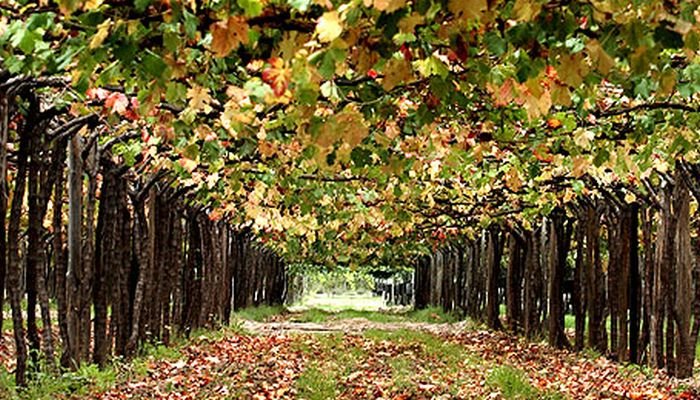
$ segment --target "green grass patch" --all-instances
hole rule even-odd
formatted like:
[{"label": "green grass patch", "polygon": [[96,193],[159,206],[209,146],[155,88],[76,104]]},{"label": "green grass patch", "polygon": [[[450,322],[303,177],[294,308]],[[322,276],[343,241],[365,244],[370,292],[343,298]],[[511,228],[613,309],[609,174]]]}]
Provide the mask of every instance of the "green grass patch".
[{"label": "green grass patch", "polygon": [[[316,360],[309,363],[296,382],[296,386],[299,398],[310,400],[322,400],[335,398],[339,388],[339,381],[341,377],[346,376],[354,372],[366,356],[364,349],[356,346],[349,346],[345,343],[343,334],[316,335],[314,344],[308,341],[297,341],[297,351],[301,351],[308,355]],[[320,353],[315,353],[316,349]]]},{"label": "green grass patch", "polygon": [[438,307],[431,307],[426,309],[418,310],[414,310],[410,311],[406,314],[408,319],[412,321],[418,322],[437,323],[452,323],[457,322],[461,319],[457,315],[453,313],[449,313],[445,312],[442,308]]},{"label": "green grass patch", "polygon": [[430,333],[413,330],[402,329],[397,331],[369,330],[364,333],[364,337],[377,341],[387,340],[402,345],[408,345],[415,343],[422,345],[425,354],[434,358],[440,360],[446,364],[448,370],[453,370],[459,367],[460,363],[465,362],[469,364],[478,364],[482,361],[472,354],[468,353],[465,348],[455,343],[448,342]]},{"label": "green grass patch", "polygon": [[393,386],[404,391],[412,388],[415,384],[413,380],[415,373],[415,360],[402,356],[389,359],[389,364],[392,370]]},{"label": "green grass patch", "polygon": [[565,399],[562,395],[557,393],[543,392],[532,386],[529,382],[525,373],[515,367],[503,365],[493,369],[487,378],[486,384],[493,389],[499,391],[505,399],[530,400],[546,399],[549,400],[561,400]]},{"label": "green grass patch", "polygon": [[307,366],[296,382],[297,393],[299,397],[308,400],[323,400],[335,398],[337,386],[335,373],[324,368],[315,363]]},{"label": "green grass patch", "polygon": [[259,322],[263,322],[268,320],[273,316],[281,314],[285,312],[285,308],[282,306],[259,306],[257,307],[252,307],[237,311],[233,313],[233,318],[241,320],[250,320]]},{"label": "green grass patch", "polygon": [[67,399],[78,398],[91,398],[93,394],[106,391],[117,383],[145,376],[147,376],[150,362],[166,360],[173,361],[182,358],[181,347],[187,344],[187,340],[181,339],[171,346],[166,346],[162,344],[145,344],[140,350],[138,355],[129,361],[117,359],[101,368],[94,364],[85,364],[76,371],[64,372],[59,374],[44,372],[45,368],[38,372],[31,372],[29,376],[29,385],[25,388],[19,388],[15,385],[14,376],[5,370],[0,370],[0,399],[33,400]]},{"label": "green grass patch", "polygon": [[114,385],[118,378],[118,371],[114,368],[100,369],[93,364],[83,366],[75,372],[67,372],[57,376],[53,374],[41,372],[34,373],[30,385],[23,389],[15,387],[14,377],[5,371],[0,372],[0,398],[7,399],[37,400],[68,399],[74,397],[87,396],[94,392],[106,390]]},{"label": "green grass patch", "polygon": [[398,311],[375,311],[347,309],[334,311],[330,311],[323,309],[313,308],[291,313],[289,319],[290,321],[299,322],[305,322],[322,323],[347,319],[362,318],[372,322],[383,323],[417,322],[434,323],[453,323],[460,319],[454,314],[445,312],[439,308],[430,308],[422,310]]}]

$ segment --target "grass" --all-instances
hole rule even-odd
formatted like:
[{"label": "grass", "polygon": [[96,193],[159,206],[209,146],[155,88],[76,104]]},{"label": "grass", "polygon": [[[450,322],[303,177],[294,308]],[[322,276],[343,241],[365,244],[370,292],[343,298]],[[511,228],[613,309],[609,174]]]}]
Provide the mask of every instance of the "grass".
[{"label": "grass", "polygon": [[472,364],[480,362],[466,353],[464,348],[460,345],[448,342],[430,333],[413,330],[402,329],[394,331],[374,330],[369,330],[364,333],[364,336],[375,341],[390,341],[400,345],[408,345],[413,343],[417,343],[421,345],[426,355],[443,361],[449,369],[457,368],[460,362],[468,358],[468,363]]},{"label": "grass", "polygon": [[453,323],[460,320],[455,314],[444,312],[439,306],[420,310],[369,310],[346,308],[339,307],[334,309],[322,308],[307,308],[293,307],[289,309],[282,306],[258,306],[236,311],[233,315],[233,321],[249,320],[259,322],[265,322],[276,316],[285,316],[289,321],[298,322],[322,323],[347,319],[362,318],[372,322],[385,323],[415,322],[436,323]]},{"label": "grass", "polygon": [[330,376],[329,371],[325,370],[317,363],[311,363],[304,371],[297,380],[296,384],[299,397],[308,400],[323,400],[335,398],[337,387],[335,376]]},{"label": "grass", "polygon": [[[366,355],[363,349],[355,346],[345,346],[342,334],[321,335],[316,338],[318,345],[313,348],[303,342],[299,344],[299,349],[315,360],[306,367],[296,382],[299,398],[310,400],[322,400],[335,398],[338,393],[340,377],[349,375]],[[332,358],[328,359],[320,355],[332,355]]]},{"label": "grass", "polygon": [[289,319],[296,322],[306,322],[321,323],[346,319],[361,318],[374,322],[383,323],[416,322],[439,323],[454,322],[459,321],[458,317],[450,313],[446,313],[438,308],[432,308],[421,310],[399,311],[379,311],[357,310],[347,309],[335,311],[329,311],[322,309],[313,308],[291,313]]},{"label": "grass", "polygon": [[34,400],[67,399],[82,397],[89,398],[91,394],[104,391],[121,381],[146,376],[149,370],[149,363],[155,360],[176,360],[183,356],[179,350],[187,343],[184,339],[170,347],[160,344],[146,344],[136,357],[127,362],[120,359],[116,359],[101,369],[96,364],[85,364],[76,371],[64,372],[59,375],[42,371],[33,373],[31,380],[27,388],[16,388],[13,375],[3,369],[0,369],[0,399]]},{"label": "grass", "polygon": [[267,320],[271,317],[277,315],[283,314],[285,312],[285,308],[282,306],[260,306],[256,307],[252,307],[237,311],[233,313],[233,320],[250,320],[259,322],[263,322]]},{"label": "grass", "polygon": [[565,399],[562,395],[557,393],[543,392],[532,386],[529,382],[525,373],[517,368],[511,366],[503,365],[493,369],[487,378],[486,384],[495,390],[499,391],[505,399],[532,400],[542,399],[553,400]]},{"label": "grass", "polygon": [[383,299],[378,296],[373,296],[370,294],[350,294],[334,295],[316,294],[305,297],[298,306],[305,308],[312,308],[321,309],[327,311],[339,311],[349,309],[362,310],[367,311],[378,310],[385,307]]}]

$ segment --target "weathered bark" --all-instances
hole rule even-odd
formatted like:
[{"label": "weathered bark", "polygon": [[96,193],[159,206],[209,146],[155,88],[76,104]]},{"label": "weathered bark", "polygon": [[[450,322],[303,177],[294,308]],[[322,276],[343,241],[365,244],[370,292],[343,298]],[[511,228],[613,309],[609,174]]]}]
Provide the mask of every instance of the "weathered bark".
[{"label": "weathered bark", "polygon": [[[67,259],[64,245],[63,212],[65,181],[65,176],[63,170],[63,165],[66,159],[66,155],[67,139],[61,139],[56,143],[57,151],[57,159],[61,168],[57,173],[56,179],[53,192],[53,214],[52,218],[53,234],[53,244],[54,266],[56,299],[57,303],[59,335],[64,347],[68,345],[69,341],[68,330],[68,309],[66,289]],[[66,368],[70,366],[69,352],[63,350],[61,358],[61,366]]]},{"label": "weathered bark", "polygon": [[[127,354],[133,354],[137,347],[144,337],[144,325],[148,319],[146,303],[146,297],[152,287],[153,273],[151,239],[149,232],[153,227],[149,222],[144,201],[138,201],[134,203],[134,211],[135,217],[133,233],[133,246],[138,264],[138,277],[136,285],[132,310],[132,316],[131,333],[126,347]],[[155,200],[152,191],[147,203],[152,204]]]},{"label": "weathered bark", "polygon": [[[107,284],[108,274],[112,283],[115,287],[118,283],[119,255],[117,247],[119,240],[121,225],[118,202],[119,201],[118,184],[119,177],[117,169],[109,162],[104,163],[100,200],[97,219],[93,291],[92,295],[94,306],[94,320],[93,333],[94,339],[93,362],[101,366],[105,363],[110,352],[112,336],[108,337],[107,330],[109,288]],[[118,301],[113,307],[113,316],[116,312],[115,308],[119,307]],[[112,328],[118,330],[117,325]]]},{"label": "weathered bark", "polygon": [[523,280],[525,265],[525,244],[523,239],[518,234],[512,233],[509,236],[509,255],[507,271],[506,288],[506,309],[508,325],[510,330],[517,333],[523,328],[523,311],[522,304]]},{"label": "weathered bark", "polygon": [[[9,134],[8,124],[10,111],[8,98],[4,93],[0,93],[0,217],[1,215],[0,224],[0,327],[3,326],[4,316],[4,308],[5,292],[7,272],[7,242],[6,238],[7,234],[6,229],[8,188],[7,185],[7,146]],[[4,340],[0,334],[0,343]]]},{"label": "weathered bark", "polygon": [[79,348],[81,360],[90,360],[90,354],[91,332],[92,327],[91,320],[91,304],[93,295],[92,284],[95,265],[95,218],[96,210],[97,174],[98,170],[97,149],[96,142],[94,142],[87,150],[87,157],[83,162],[83,169],[87,176],[88,180],[88,186],[85,201],[85,210],[83,228],[82,256],[81,265],[82,270],[81,275],[80,295],[81,303],[80,313],[79,317],[81,321],[80,330]]},{"label": "weathered bark", "polygon": [[642,238],[644,262],[643,283],[643,302],[642,325],[638,357],[639,361],[646,361],[650,363],[654,349],[649,350],[653,304],[652,299],[653,299],[655,278],[654,257],[655,250],[652,238],[653,212],[652,208],[646,208],[641,212],[642,224]]},{"label": "weathered bark", "polygon": [[566,217],[561,210],[555,210],[550,218],[551,226],[549,230],[549,244],[550,253],[549,264],[550,268],[549,279],[549,291],[548,295],[549,303],[548,334],[548,338],[549,344],[557,348],[571,347],[565,334],[565,313],[563,297],[563,284],[566,267],[566,261],[570,243],[572,230],[571,224],[566,221]]},{"label": "weathered bark", "polygon": [[200,282],[199,269],[202,263],[201,252],[199,247],[200,239],[200,234],[198,221],[196,212],[190,211],[187,222],[188,240],[187,258],[184,275],[183,294],[183,320],[181,325],[186,334],[190,334],[191,330],[197,328],[200,304]]},{"label": "weathered bark", "polygon": [[691,245],[690,224],[690,194],[684,180],[677,173],[676,180],[676,185],[673,192],[673,211],[677,220],[674,236],[674,272],[672,277],[674,286],[673,319],[676,327],[675,348],[675,371],[672,371],[673,375],[679,378],[687,378],[692,376],[695,357],[695,349],[697,337],[693,338],[691,327],[693,288],[693,261]]},{"label": "weathered bark", "polygon": [[659,192],[660,209],[656,233],[656,240],[653,272],[654,280],[651,307],[652,307],[650,337],[650,358],[651,366],[655,368],[661,368],[665,367],[664,350],[664,322],[667,316],[669,283],[669,273],[672,250],[668,237],[672,231],[671,222],[671,196],[669,188],[663,188]]},{"label": "weathered bark", "polygon": [[641,302],[642,284],[639,266],[639,250],[638,221],[639,221],[638,212],[639,206],[634,202],[624,211],[628,213],[629,225],[628,233],[629,253],[628,257],[629,273],[629,298],[628,302],[629,306],[629,361],[636,363],[640,363],[639,354],[639,349],[641,318]]},{"label": "weathered bark", "polygon": [[605,334],[605,326],[604,311],[606,295],[603,269],[600,254],[599,236],[600,232],[599,223],[599,214],[595,207],[587,204],[585,222],[587,227],[586,232],[586,251],[584,259],[584,263],[586,272],[586,284],[588,304],[588,336],[589,346],[601,353],[605,353],[607,349],[607,342]]},{"label": "weathered bark", "polygon": [[525,231],[524,235],[525,237],[525,290],[524,313],[525,317],[524,326],[524,332],[527,338],[533,338],[540,333],[541,326],[540,319],[540,313],[541,291],[540,287],[542,278],[537,249],[539,248],[538,243],[538,235],[532,231]]},{"label": "weathered bark", "polygon": [[120,174],[119,179],[115,179],[114,199],[116,209],[115,232],[114,256],[110,257],[111,265],[107,272],[110,277],[111,290],[110,301],[112,309],[109,326],[109,343],[114,342],[115,354],[119,356],[127,355],[127,348],[128,340],[131,334],[131,312],[133,300],[133,293],[131,289],[131,280],[133,264],[131,215],[129,211],[129,205],[126,182]]},{"label": "weathered bark", "polygon": [[620,248],[620,236],[619,227],[621,223],[618,219],[617,210],[608,210],[606,217],[607,222],[607,227],[608,265],[607,270],[608,302],[607,307],[610,318],[610,357],[615,361],[618,357],[617,351],[619,314],[620,292],[622,291],[619,279],[621,275],[621,254],[625,252]]},{"label": "weathered bark", "polygon": [[500,232],[497,227],[493,227],[487,231],[487,253],[486,257],[487,279],[487,317],[486,321],[488,326],[492,329],[503,329],[499,317],[499,311],[498,285],[501,266],[502,250],[503,249]]},{"label": "weathered bark", "polygon": [[[52,333],[53,328],[50,315],[49,298],[44,269],[46,252],[43,240],[43,223],[46,213],[50,195],[58,175],[63,173],[63,163],[65,151],[65,142],[57,142],[49,154],[39,135],[33,135],[32,140],[28,177],[28,209],[29,213],[27,235],[27,254],[26,259],[28,288],[34,286],[34,299],[27,304],[32,304],[38,298],[40,306],[43,326],[41,341],[47,365],[52,369],[54,365],[54,353]],[[37,334],[30,329],[30,337]]]},{"label": "weathered bark", "polygon": [[86,307],[86,300],[82,296],[88,283],[83,273],[82,254],[82,229],[83,225],[82,210],[82,191],[83,185],[82,172],[82,138],[78,135],[74,135],[70,140],[68,161],[69,169],[68,192],[69,209],[68,222],[68,267],[66,275],[67,286],[66,293],[68,307],[67,308],[68,323],[67,328],[67,343],[63,343],[70,368],[76,368],[80,365],[83,346],[81,342],[84,323],[89,325],[89,319],[84,321],[80,319]]},{"label": "weathered bark", "polygon": [[10,217],[8,227],[8,260],[7,264],[8,268],[7,281],[11,306],[17,363],[15,369],[15,383],[19,386],[26,386],[27,349],[21,304],[21,272],[19,248],[20,238],[20,221],[24,196],[27,171],[27,161],[30,136],[26,134],[20,136],[20,144],[17,156],[17,171],[14,181],[15,185],[10,210]]},{"label": "weathered bark", "polygon": [[38,267],[41,263],[40,250],[40,231],[43,220],[39,210],[39,190],[42,159],[42,153],[40,134],[40,127],[26,133],[30,135],[28,148],[27,189],[28,222],[27,233],[27,250],[25,260],[25,279],[27,299],[27,334],[29,346],[29,354],[34,368],[38,367],[38,360],[40,352],[40,340],[38,330],[36,314],[37,300],[37,283]]},{"label": "weathered bark", "polygon": [[[417,309],[424,309],[428,307],[429,303],[429,284],[430,270],[429,266],[430,262],[430,256],[424,256],[419,259],[414,272],[415,295],[414,306]],[[233,256],[235,259],[235,252]],[[234,247],[236,246],[234,242]]]},{"label": "weathered bark", "polygon": [[576,253],[574,274],[573,297],[573,309],[575,316],[575,350],[579,351],[583,350],[584,346],[587,300],[586,296],[587,290],[584,267],[585,247],[584,241],[586,236],[586,224],[583,215],[579,215],[576,230]]}]

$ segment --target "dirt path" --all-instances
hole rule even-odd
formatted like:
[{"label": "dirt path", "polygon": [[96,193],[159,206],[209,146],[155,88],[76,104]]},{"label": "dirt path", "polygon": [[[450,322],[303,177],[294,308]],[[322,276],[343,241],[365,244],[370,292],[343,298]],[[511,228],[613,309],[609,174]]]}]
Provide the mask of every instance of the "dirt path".
[{"label": "dirt path", "polygon": [[351,318],[348,319],[328,321],[323,323],[283,321],[265,322],[259,322],[246,320],[240,325],[243,329],[254,334],[278,335],[279,334],[298,333],[302,334],[317,333],[331,333],[360,334],[369,330],[397,331],[400,330],[412,330],[426,332],[438,335],[452,335],[461,333],[467,329],[466,322],[450,323],[399,322],[380,322],[370,321],[364,318]]},{"label": "dirt path", "polygon": [[217,339],[196,340],[182,349],[178,360],[153,360],[147,365],[148,376],[132,377],[97,397],[106,400],[147,398],[180,400],[187,399],[372,399],[510,399],[697,399],[698,381],[678,381],[661,374],[630,367],[626,368],[603,357],[591,358],[563,350],[555,350],[542,343],[533,343],[504,333],[475,329],[464,323],[374,322],[361,317],[320,323],[281,320],[268,322],[243,321],[240,326],[248,333],[228,333]]}]

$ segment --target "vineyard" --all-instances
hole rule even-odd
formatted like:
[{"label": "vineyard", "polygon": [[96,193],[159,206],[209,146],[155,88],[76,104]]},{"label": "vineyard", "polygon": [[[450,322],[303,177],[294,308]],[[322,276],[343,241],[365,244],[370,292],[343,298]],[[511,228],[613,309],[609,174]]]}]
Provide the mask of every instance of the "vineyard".
[{"label": "vineyard", "polygon": [[[694,373],[700,328],[700,129],[700,1],[687,0],[0,0],[0,277],[0,365],[19,394],[45,375],[58,377],[94,365],[109,369],[115,360],[135,360],[154,344],[172,345],[207,330],[230,329],[237,314],[255,307],[279,307],[303,298],[303,276],[325,272],[373,277],[392,303],[434,310],[489,329],[477,334],[419,325],[419,332],[395,330],[423,344],[417,364],[427,371],[455,368],[450,381],[478,382],[471,392],[451,389],[443,382],[411,396],[394,391],[391,398],[492,398],[484,388],[495,379],[462,367],[457,348],[483,355],[483,364],[510,377],[502,363],[512,359],[528,366],[527,349],[564,362],[557,371],[576,376],[578,355],[593,352],[608,364],[595,371],[615,371],[614,365],[637,365],[665,384],[638,383],[639,392],[612,391],[587,398],[695,398],[700,392]],[[406,355],[410,345],[372,325],[365,336],[330,339],[246,335],[181,348],[204,366],[200,352],[219,351],[237,363],[254,359],[270,368],[254,349],[278,348],[298,378],[349,346],[365,350],[347,365],[384,365],[375,352]],[[365,384],[334,391],[340,398],[381,398]],[[560,389],[545,379],[537,399],[554,390],[576,399],[577,388]],[[314,397],[286,390],[257,398]],[[189,398],[132,392],[133,398]],[[451,346],[429,353],[434,340],[433,335]],[[588,374],[586,391],[602,386]],[[506,343],[515,356],[493,349]],[[292,378],[282,375],[280,386],[289,387]],[[232,394],[202,392],[207,399]],[[453,397],[434,397],[443,389]]]}]

